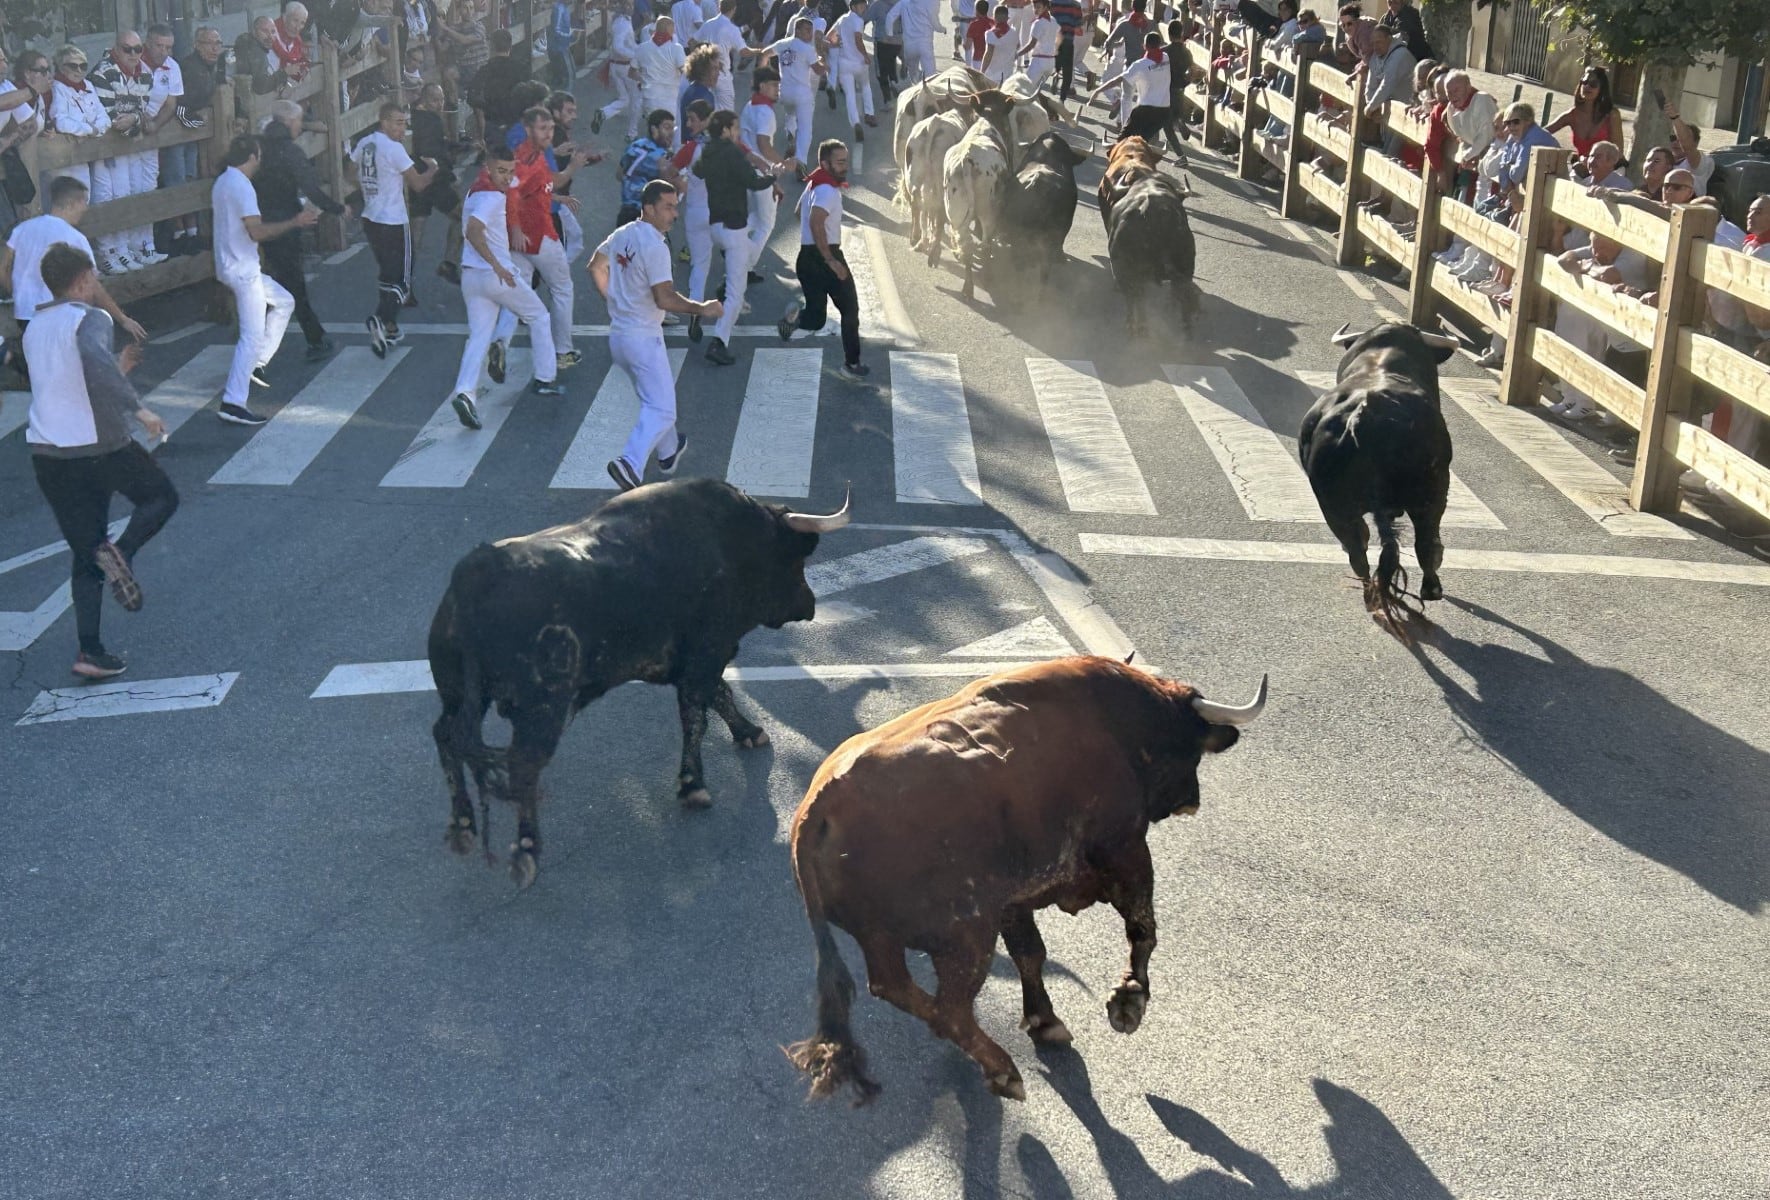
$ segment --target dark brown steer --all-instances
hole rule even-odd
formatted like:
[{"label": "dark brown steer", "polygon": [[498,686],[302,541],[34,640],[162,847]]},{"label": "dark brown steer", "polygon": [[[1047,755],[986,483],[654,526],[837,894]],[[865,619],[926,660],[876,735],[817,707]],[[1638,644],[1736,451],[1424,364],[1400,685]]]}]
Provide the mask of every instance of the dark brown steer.
[{"label": "dark brown steer", "polygon": [[1140,179],[1153,176],[1162,157],[1161,149],[1138,136],[1118,140],[1108,152],[1106,168],[1098,185],[1097,197],[1103,224],[1110,230],[1110,214],[1115,203],[1133,183]]},{"label": "dark brown steer", "polygon": [[[1130,948],[1129,967],[1105,1006],[1112,1028],[1128,1034],[1139,1027],[1149,995],[1147,968],[1156,941],[1152,864],[1145,837],[1151,822],[1199,807],[1197,769],[1203,755],[1229,749],[1265,704],[1266,684],[1246,707],[1215,705],[1185,683],[1163,679],[1111,658],[1071,657],[991,676],[843,744],[821,765],[794,819],[791,856],[817,946],[817,1032],[787,1050],[818,1098],[850,1084],[862,1103],[878,1091],[848,1023],[854,987],[831,932],[832,924],[853,935],[863,952],[871,992],[922,1020],[980,1064],[992,1092],[1023,1100],[1022,1079],[1008,1053],[978,1026],[972,1009],[1001,935],[1022,979],[1025,1029],[1036,1043],[1067,1045],[1072,1035],[1053,1011],[1041,975],[1046,953],[1033,913],[1054,904],[1071,914],[1105,900],[1123,917]],[[939,984],[932,997],[912,980],[905,963],[906,948],[930,953]]]}]

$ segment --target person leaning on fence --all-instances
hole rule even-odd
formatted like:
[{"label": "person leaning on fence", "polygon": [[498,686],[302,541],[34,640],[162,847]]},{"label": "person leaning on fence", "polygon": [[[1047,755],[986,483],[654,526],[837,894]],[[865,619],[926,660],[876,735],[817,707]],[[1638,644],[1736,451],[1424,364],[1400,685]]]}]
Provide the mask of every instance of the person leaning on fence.
[{"label": "person leaning on fence", "polygon": [[[87,63],[85,53],[70,43],[61,47],[55,54],[56,69],[49,110],[54,133],[75,139],[100,138],[109,132],[110,116],[86,77]],[[90,188],[92,184],[92,173],[88,163],[77,163],[55,170],[53,174],[77,178]]]},{"label": "person leaning on fence", "polygon": [[[201,26],[196,31],[192,50],[178,61],[184,93],[176,103],[174,118],[186,129],[204,129],[212,119],[216,89],[228,79],[223,39],[214,27]],[[198,179],[198,142],[192,141],[161,149],[161,183],[168,187]],[[203,246],[197,213],[171,218],[171,241],[167,249],[174,256],[199,253]]]},{"label": "person leaning on fence", "polygon": [[[261,162],[252,180],[264,222],[286,222],[303,210],[303,198],[324,213],[339,216],[346,214],[344,206],[326,192],[312,161],[297,141],[302,131],[303,115],[300,104],[280,99],[272,104],[270,118],[261,137]],[[301,229],[292,227],[278,236],[264,240],[260,245],[264,272],[289,292],[294,304],[294,316],[305,336],[308,362],[327,358],[336,350],[308,300],[303,261],[303,237]]]},{"label": "person leaning on fence", "polygon": [[[0,237],[8,234],[24,211],[37,199],[35,183],[18,150],[21,145],[42,133],[47,123],[48,96],[51,92],[52,70],[46,56],[37,51],[26,51],[20,55],[14,79],[0,79]],[[0,71],[4,71],[5,53],[0,49]]]},{"label": "person leaning on fence", "polygon": [[293,81],[293,73],[301,69],[296,66],[287,66],[280,61],[272,47],[278,35],[275,19],[261,15],[234,43],[233,71],[236,82],[249,81],[249,85],[236,90],[236,103],[242,114],[250,112],[250,96],[275,94]]},{"label": "person leaning on fence", "polygon": [[[142,63],[146,43],[140,34],[128,30],[119,33],[112,48],[87,77],[111,118],[111,133],[135,140],[146,132],[148,102],[153,86],[153,74]],[[157,170],[157,154],[153,151],[135,151],[91,163],[91,183],[93,204],[124,199],[147,190],[150,164]],[[99,236],[98,266],[102,274],[122,273],[166,260],[151,246],[151,229],[145,226]]]}]

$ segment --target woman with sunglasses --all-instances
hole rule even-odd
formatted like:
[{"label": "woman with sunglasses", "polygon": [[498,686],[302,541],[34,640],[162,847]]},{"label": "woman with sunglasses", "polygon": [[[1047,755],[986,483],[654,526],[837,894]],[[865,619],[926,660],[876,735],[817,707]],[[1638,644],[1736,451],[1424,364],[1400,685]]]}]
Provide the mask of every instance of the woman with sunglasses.
[{"label": "woman with sunglasses", "polygon": [[[54,133],[75,138],[101,137],[109,132],[111,119],[96,90],[86,79],[87,58],[77,45],[67,44],[58,49],[55,56],[56,69],[49,109]],[[58,169],[52,174],[77,178],[90,189],[92,182],[90,165],[82,163]]]},{"label": "woman with sunglasses", "polygon": [[1546,127],[1546,132],[1554,134],[1565,128],[1569,131],[1575,152],[1582,159],[1588,157],[1596,144],[1602,140],[1623,146],[1622,121],[1613,101],[1607,72],[1602,67],[1592,66],[1586,68],[1574,94],[1572,107]]},{"label": "woman with sunglasses", "polygon": [[28,170],[16,152],[18,145],[41,132],[45,107],[43,96],[50,91],[50,74],[46,59],[37,52],[22,54],[15,81],[3,78],[9,61],[0,49],[0,238],[8,234],[18,221],[18,210],[35,199],[35,187]]}]

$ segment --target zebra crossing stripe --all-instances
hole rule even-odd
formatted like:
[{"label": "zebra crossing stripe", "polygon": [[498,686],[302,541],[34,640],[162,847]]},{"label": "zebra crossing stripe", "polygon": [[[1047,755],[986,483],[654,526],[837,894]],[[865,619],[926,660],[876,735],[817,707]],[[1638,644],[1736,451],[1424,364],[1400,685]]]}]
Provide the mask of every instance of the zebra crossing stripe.
[{"label": "zebra crossing stripe", "polygon": [[478,431],[463,426],[454,410],[451,397],[444,400],[394,466],[381,480],[381,487],[422,487],[459,488],[466,484],[527,387],[531,357],[527,351],[510,350],[508,354],[506,383],[483,389],[475,400],[482,426]]},{"label": "zebra crossing stripe", "polygon": [[889,355],[891,383],[892,433],[896,497],[899,503],[978,505],[982,503],[979,473],[957,355],[895,351]]},{"label": "zebra crossing stripe", "polygon": [[[1449,528],[1505,530],[1505,525],[1467,486],[1452,470],[1449,491],[1442,527]],[[1333,387],[1338,379],[1333,371],[1295,370],[1294,376],[1313,392],[1319,394]],[[1449,393],[1441,381],[1441,392]]]},{"label": "zebra crossing stripe", "polygon": [[[160,416],[165,424],[168,438],[193,416],[214,401],[224,387],[234,350],[232,345],[216,345],[203,348],[175,372],[173,376],[157,386],[143,398],[143,406]],[[156,444],[138,429],[134,437],[145,448],[152,449]]]},{"label": "zebra crossing stripe", "polygon": [[1258,521],[1321,523],[1322,517],[1318,503],[1293,451],[1273,432],[1225,368],[1164,364],[1162,370],[1232,487],[1248,518]]},{"label": "zebra crossing stripe", "polygon": [[222,703],[239,676],[238,671],[218,674],[95,685],[85,685],[41,691],[16,725],[21,726],[74,720],[215,707]]},{"label": "zebra crossing stripe", "polygon": [[30,391],[7,391],[0,395],[0,440],[27,424],[31,397]]},{"label": "zebra crossing stripe", "polygon": [[286,485],[294,482],[409,353],[405,348],[392,348],[385,359],[378,358],[366,347],[346,348],[224,464],[208,481],[213,484]]},{"label": "zebra crossing stripe", "polygon": [[[613,490],[614,485],[606,470],[607,463],[618,455],[638,416],[639,399],[631,381],[621,367],[610,365],[589,410],[550,483],[550,488],[597,489]],[[672,348],[668,352],[673,376],[679,376],[688,351],[683,348]]]},{"label": "zebra crossing stripe", "polygon": [[1065,496],[1071,511],[1155,515],[1156,509],[1121,428],[1091,362],[1027,358],[1027,366],[1041,417],[1051,444]]},{"label": "zebra crossing stripe", "polygon": [[726,475],[727,482],[753,495],[801,499],[809,494],[823,359],[823,350],[773,348],[755,350]]}]

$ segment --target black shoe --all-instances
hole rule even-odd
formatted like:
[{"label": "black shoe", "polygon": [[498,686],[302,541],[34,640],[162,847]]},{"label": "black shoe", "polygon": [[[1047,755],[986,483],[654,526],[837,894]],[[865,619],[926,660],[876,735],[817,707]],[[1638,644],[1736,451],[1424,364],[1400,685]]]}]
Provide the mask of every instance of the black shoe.
[{"label": "black shoe", "polygon": [[641,486],[642,481],[629,465],[622,459],[618,457],[607,464],[607,471],[621,492],[629,491]]},{"label": "black shoe", "polygon": [[687,330],[688,339],[694,343],[699,343],[702,339],[703,334],[701,318],[697,315],[689,318]]},{"label": "black shoe", "polygon": [[668,456],[659,456],[656,461],[660,472],[667,476],[672,475],[687,445],[687,437],[679,432],[677,435],[678,439],[678,446],[676,452]]},{"label": "black shoe", "polygon": [[782,341],[789,341],[796,329],[801,312],[801,306],[796,302],[789,305],[786,311],[777,324],[777,330]]},{"label": "black shoe", "polygon": [[530,394],[545,396],[560,396],[565,394],[565,389],[557,380],[543,381],[534,378],[527,387]]},{"label": "black shoe", "polygon": [[384,325],[384,337],[386,342],[390,346],[399,344],[403,339],[403,331],[395,325]]},{"label": "black shoe", "polygon": [[706,359],[714,364],[723,366],[735,364],[736,359],[723,340],[716,337],[711,340],[705,353]]},{"label": "black shoe", "polygon": [[116,545],[108,540],[99,544],[94,550],[94,560],[107,580],[113,597],[121,607],[130,612],[139,611],[143,602],[142,591],[125,556]]},{"label": "black shoe", "polygon": [[850,378],[859,379],[867,377],[870,373],[870,369],[867,365],[860,363],[844,363],[840,368],[841,373]]},{"label": "black shoe", "polygon": [[592,134],[599,134],[603,125],[604,117],[603,112],[599,109],[594,112],[591,120],[590,127]]},{"label": "black shoe", "polygon": [[865,138],[864,127],[858,123],[853,126],[854,137],[857,143],[864,142]]},{"label": "black shoe", "polygon": [[501,341],[494,341],[489,348],[487,360],[487,367],[488,375],[494,383],[503,384],[506,379],[506,345]]},{"label": "black shoe", "polygon": [[751,285],[765,283],[765,276],[761,273],[750,269],[747,274],[747,282]]},{"label": "black shoe", "polygon": [[336,352],[336,347],[330,338],[323,338],[319,343],[311,344],[306,349],[306,360],[310,362],[321,361],[330,357]]},{"label": "black shoe", "polygon": [[268,388],[270,385],[270,381],[263,366],[253,368],[250,378],[251,385]]},{"label": "black shoe", "polygon": [[451,284],[457,286],[461,284],[460,266],[454,262],[443,261],[438,264],[436,274]]},{"label": "black shoe", "polygon": [[384,327],[378,316],[372,316],[366,319],[366,326],[371,338],[371,350],[378,358],[385,358],[389,343]]},{"label": "black shoe", "polygon": [[470,429],[479,430],[482,426],[473,398],[465,393],[457,393],[451,400],[452,406],[462,425]]},{"label": "black shoe", "polygon": [[125,659],[102,651],[90,654],[81,650],[72,669],[73,673],[86,679],[106,679],[122,674],[128,668]]},{"label": "black shoe", "polygon": [[835,111],[837,107],[837,102],[836,89],[832,87],[826,87],[825,91],[828,107],[831,111]]},{"label": "black shoe", "polygon": [[254,427],[264,425],[270,419],[251,411],[242,405],[222,404],[218,411],[219,418],[225,422],[240,425]]}]

